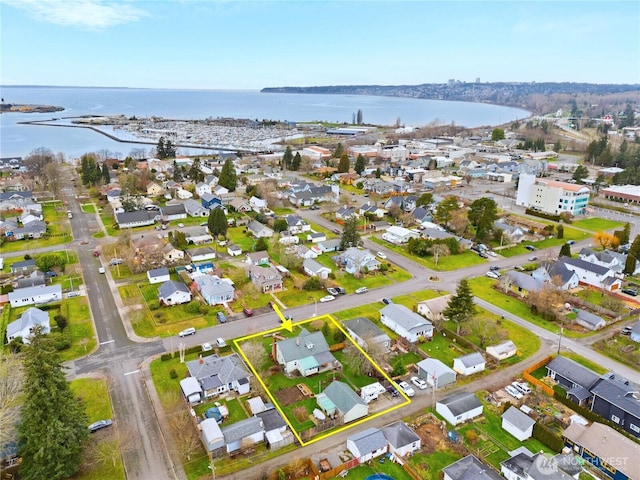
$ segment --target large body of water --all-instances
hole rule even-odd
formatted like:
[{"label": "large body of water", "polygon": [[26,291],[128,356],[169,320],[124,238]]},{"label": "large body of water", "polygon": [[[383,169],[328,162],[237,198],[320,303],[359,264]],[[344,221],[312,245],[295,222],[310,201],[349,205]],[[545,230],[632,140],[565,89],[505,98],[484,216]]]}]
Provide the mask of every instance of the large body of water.
[{"label": "large body of water", "polygon": [[41,104],[65,107],[63,112],[36,114],[9,113],[0,115],[0,157],[25,156],[35,148],[45,147],[73,158],[90,151],[109,150],[115,154],[126,155],[138,145],[117,142],[88,129],[25,125],[17,124],[22,121],[85,115],[157,116],[176,119],[199,119],[224,117],[303,122],[317,121],[340,122],[351,122],[355,113],[361,109],[364,123],[380,125],[394,125],[398,119],[405,126],[424,126],[434,122],[470,127],[499,124],[528,117],[530,113],[522,109],[475,103],[354,95],[288,94],[263,94],[257,91],[231,90],[190,90],[32,87],[0,87],[0,93],[5,102],[16,104]]}]

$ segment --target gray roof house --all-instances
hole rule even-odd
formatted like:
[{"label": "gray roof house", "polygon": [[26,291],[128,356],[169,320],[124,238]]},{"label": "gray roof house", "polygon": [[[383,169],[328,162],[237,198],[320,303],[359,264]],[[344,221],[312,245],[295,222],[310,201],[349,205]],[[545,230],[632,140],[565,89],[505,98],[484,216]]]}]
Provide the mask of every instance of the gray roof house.
[{"label": "gray roof house", "polygon": [[347,448],[352,455],[359,460],[361,464],[386,453],[388,448],[388,443],[382,431],[376,428],[369,428],[351,435],[347,439]]},{"label": "gray roof house", "polygon": [[425,317],[432,322],[444,319],[442,313],[447,307],[452,296],[450,293],[449,295],[445,295],[435,298],[418,302],[417,307],[417,312]]},{"label": "gray roof house", "polygon": [[154,224],[159,217],[158,213],[144,210],[137,210],[139,211],[115,213],[116,222],[120,228],[132,228]]},{"label": "gray roof house", "polygon": [[167,205],[161,208],[161,215],[163,220],[168,221],[174,220],[183,219],[187,218],[187,214],[184,203],[180,203],[176,204]]},{"label": "gray roof house", "polygon": [[382,323],[402,337],[411,342],[417,342],[420,337],[429,338],[433,336],[433,324],[408,308],[402,305],[392,303],[384,307],[380,312]]},{"label": "gray roof house", "polygon": [[42,328],[42,333],[46,334],[50,333],[50,322],[48,313],[35,307],[31,307],[22,313],[22,315],[16,320],[8,324],[6,332],[7,340],[9,342],[20,336],[25,344],[30,343],[30,337],[34,328],[38,326]]},{"label": "gray roof house", "polygon": [[454,426],[483,414],[483,408],[482,404],[474,393],[461,391],[436,402],[436,412],[440,414],[449,423]]},{"label": "gray roof house", "polygon": [[582,309],[578,309],[576,319],[576,323],[588,329],[593,331],[602,328],[606,325],[606,321],[601,317],[597,315]]},{"label": "gray roof house", "polygon": [[530,292],[535,292],[541,289],[543,285],[542,281],[537,279],[530,275],[522,272],[509,270],[505,274],[508,280],[511,284],[511,288],[522,296],[526,295]]},{"label": "gray roof house", "polygon": [[212,397],[234,389],[239,394],[245,394],[249,392],[250,388],[249,379],[251,376],[238,354],[234,353],[230,355],[222,357],[216,355],[212,355],[186,362],[187,367],[190,375],[198,380],[202,387],[205,398]]},{"label": "gray roof house", "polygon": [[454,359],[453,364],[453,369],[458,373],[462,375],[470,375],[484,370],[486,366],[486,362],[482,355],[478,352],[474,352]]},{"label": "gray roof house", "polygon": [[48,286],[40,286],[16,289],[13,291],[8,293],[8,298],[12,307],[16,307],[30,305],[35,305],[62,300],[62,288],[60,284],[55,284]]},{"label": "gray roof house", "polygon": [[248,267],[248,275],[253,283],[264,293],[272,291],[281,290],[283,287],[283,281],[282,274],[274,267],[268,266],[270,267],[252,265]]},{"label": "gray roof house", "polygon": [[332,258],[336,263],[344,268],[346,272],[353,275],[364,271],[365,269],[369,271],[378,270],[380,266],[380,262],[376,260],[375,255],[366,249],[360,249],[355,247],[351,247],[340,254]]},{"label": "gray roof house", "polygon": [[546,366],[547,371],[549,376],[564,387],[568,389],[572,389],[576,387],[581,387],[588,390],[599,379],[599,375],[587,368],[568,358],[560,356],[555,356]]},{"label": "gray roof house", "polygon": [[34,271],[37,267],[36,266],[35,259],[30,259],[26,260],[13,263],[10,268],[11,273],[26,273]]},{"label": "gray roof house", "polygon": [[201,203],[193,199],[189,199],[185,201],[184,206],[185,211],[189,216],[194,217],[208,217],[209,213],[209,210],[203,207]]},{"label": "gray roof house", "polygon": [[504,429],[520,441],[524,441],[532,436],[532,432],[535,421],[523,412],[514,406],[512,406],[504,412],[502,416],[502,428]]},{"label": "gray roof house", "polygon": [[329,274],[331,273],[331,269],[321,264],[315,260],[311,258],[306,258],[303,262],[302,266],[305,273],[312,277],[318,277],[324,279],[328,278]]},{"label": "gray roof house", "polygon": [[170,305],[176,305],[190,302],[192,297],[191,292],[187,286],[183,283],[170,280],[162,284],[159,289],[158,298],[161,304]]},{"label": "gray roof house", "polygon": [[623,429],[635,437],[640,438],[640,401],[638,398],[639,387],[623,377],[610,372],[603,375],[590,389],[592,396],[591,410],[605,419],[617,424]]},{"label": "gray roof house", "polygon": [[273,236],[274,232],[272,229],[264,225],[256,220],[251,220],[247,226],[247,230],[256,238],[269,238]]},{"label": "gray roof house", "polygon": [[166,282],[170,280],[170,274],[168,268],[163,267],[157,269],[147,270],[147,276],[150,284],[161,283]]},{"label": "gray roof house", "polygon": [[349,334],[360,346],[366,350],[369,347],[368,342],[373,342],[374,344],[381,345],[387,352],[391,345],[391,339],[384,331],[368,319],[364,317],[358,317],[356,318],[344,321],[343,324]]},{"label": "gray roof house", "polygon": [[298,336],[279,341],[275,344],[276,354],[276,358],[279,364],[283,365],[286,373],[290,375],[294,372],[299,372],[302,376],[307,377],[329,369],[339,368],[340,364],[335,358],[331,352],[328,344],[321,331],[311,333],[303,328],[301,332]]},{"label": "gray roof house", "polygon": [[239,450],[243,445],[259,443],[264,441],[264,425],[262,419],[256,416],[253,416],[231,424],[221,429],[224,439],[227,453]]},{"label": "gray roof house", "polygon": [[420,450],[421,446],[421,438],[410,428],[403,421],[399,421],[383,427],[381,429],[389,445],[389,452],[399,457],[404,457],[411,454],[416,451]]},{"label": "gray roof house", "polygon": [[210,305],[225,305],[228,303],[233,301],[235,296],[235,289],[232,283],[229,279],[221,279],[214,275],[200,275],[195,277],[195,281],[204,300]]},{"label": "gray roof house", "polygon": [[579,280],[577,273],[570,269],[562,262],[554,262],[546,261],[541,263],[538,269],[537,269],[531,274],[533,278],[541,282],[552,283],[562,290],[569,290],[578,286]]},{"label": "gray roof house", "polygon": [[427,381],[428,384],[436,388],[442,388],[456,381],[456,372],[439,360],[432,358],[427,358],[417,363],[419,377]]},{"label": "gray roof house", "polygon": [[38,270],[33,271],[27,276],[23,278],[19,278],[16,283],[16,288],[26,288],[40,286],[44,286],[46,283],[46,278],[44,273]]},{"label": "gray roof house", "polygon": [[9,236],[17,240],[27,238],[31,238],[35,239],[40,238],[46,233],[47,226],[45,222],[39,220],[36,220],[26,223],[21,227],[5,232],[5,236],[9,237]]},{"label": "gray roof house", "polygon": [[[346,384],[336,380],[331,383],[322,393],[316,396],[317,401],[319,406],[329,414],[332,415],[339,411],[343,416],[343,420],[345,424],[363,417],[368,414],[368,405]],[[330,412],[333,406],[333,413]]]},{"label": "gray roof house", "polygon": [[503,480],[503,478],[491,467],[482,463],[473,455],[468,455],[443,469],[444,476],[444,480]]}]

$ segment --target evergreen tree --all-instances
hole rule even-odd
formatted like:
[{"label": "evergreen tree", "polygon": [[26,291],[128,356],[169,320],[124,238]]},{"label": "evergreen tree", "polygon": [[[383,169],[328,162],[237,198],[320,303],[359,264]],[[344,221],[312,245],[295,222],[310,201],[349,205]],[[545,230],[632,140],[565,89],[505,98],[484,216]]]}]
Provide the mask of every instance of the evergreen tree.
[{"label": "evergreen tree", "polygon": [[636,270],[637,260],[635,256],[630,253],[627,256],[623,273],[627,275],[632,275],[634,274]]},{"label": "evergreen tree", "polygon": [[349,171],[350,161],[349,163],[349,158],[346,152],[341,155],[337,169],[338,174],[339,173],[348,173]]},{"label": "evergreen tree", "polygon": [[492,132],[492,141],[497,141],[502,140],[505,138],[505,134],[504,129],[498,128],[494,128]]},{"label": "evergreen tree", "polygon": [[587,167],[584,165],[579,165],[574,172],[572,177],[577,183],[582,184],[584,179],[585,179],[589,176],[589,172]]},{"label": "evergreen tree", "polygon": [[237,184],[237,175],[231,158],[227,158],[222,168],[219,179],[218,184],[226,188],[231,191],[235,191]]},{"label": "evergreen tree", "polygon": [[210,233],[216,238],[221,235],[226,237],[228,226],[227,220],[223,208],[213,208],[210,212],[207,222],[207,226]]},{"label": "evergreen tree", "polygon": [[635,113],[634,108],[630,105],[632,104],[627,104],[627,105],[624,111],[623,118],[620,122],[620,127],[631,127],[635,125]]},{"label": "evergreen tree", "polygon": [[361,125],[363,121],[363,114],[361,109],[358,109],[357,113],[356,120],[357,125]]},{"label": "evergreen tree", "polygon": [[354,216],[350,217],[344,222],[340,245],[340,250],[345,250],[345,248],[362,246],[363,242],[360,237],[358,230],[358,219]]},{"label": "evergreen tree", "polygon": [[102,181],[105,185],[109,183],[110,183],[110,175],[108,167],[109,166],[105,163],[103,163],[102,168]]},{"label": "evergreen tree", "polygon": [[426,208],[427,207],[433,202],[433,194],[429,192],[424,192],[416,202],[416,207],[420,207],[421,206]]},{"label": "evergreen tree", "polygon": [[156,154],[158,158],[162,160],[163,159],[167,158],[167,156],[164,141],[164,137],[160,137],[156,149]]},{"label": "evergreen tree", "polygon": [[485,240],[492,230],[494,223],[498,217],[497,212],[497,206],[494,200],[485,197],[474,201],[471,205],[467,216],[471,224],[476,227],[476,238],[480,240]]},{"label": "evergreen tree", "polygon": [[183,173],[182,167],[178,165],[176,160],[174,160],[173,163],[173,175],[172,177],[174,182],[182,182],[184,178]]},{"label": "evergreen tree", "polygon": [[560,140],[558,140],[554,143],[553,150],[554,152],[558,153],[560,152],[562,148],[562,144],[561,144]]},{"label": "evergreen tree", "polygon": [[378,167],[375,172],[375,177],[379,179],[381,177],[382,173],[379,167]]},{"label": "evergreen tree", "polygon": [[264,237],[260,237],[256,242],[255,247],[255,251],[267,251],[268,249],[268,242],[266,238]]},{"label": "evergreen tree", "polygon": [[290,146],[287,146],[284,154],[282,158],[282,165],[284,169],[290,170],[292,169],[293,157],[292,151]]},{"label": "evergreen tree", "polygon": [[436,211],[434,215],[434,219],[439,223],[447,227],[452,217],[452,212],[459,209],[458,201],[455,197],[451,196],[445,199],[438,204]]},{"label": "evergreen tree", "polygon": [[473,294],[468,282],[467,279],[462,279],[456,290],[456,295],[452,296],[446,308],[443,312],[444,317],[456,323],[456,332],[459,336],[461,324],[473,318],[476,312],[476,308],[473,299]]},{"label": "evergreen tree", "polygon": [[170,140],[166,140],[164,147],[165,153],[166,158],[175,158],[176,156],[176,148],[175,148]]},{"label": "evergreen tree", "polygon": [[365,161],[364,157],[360,154],[359,154],[356,160],[355,164],[354,169],[360,176],[365,169]]},{"label": "evergreen tree", "polygon": [[560,257],[564,256],[569,257],[571,257],[571,249],[569,244],[568,243],[564,243],[561,248],[559,254]]},{"label": "evergreen tree", "polygon": [[563,225],[559,224],[558,224],[556,228],[556,235],[558,239],[562,239],[564,236],[564,229]]},{"label": "evergreen tree", "polygon": [[195,183],[202,182],[204,179],[204,174],[201,170],[200,165],[200,158],[195,158],[189,170],[188,175],[191,180]]},{"label": "evergreen tree", "polygon": [[68,478],[77,473],[81,465],[83,447],[88,437],[88,420],[81,401],[73,395],[62,369],[62,365],[53,343],[53,338],[43,335],[41,328],[36,328],[24,356],[24,402],[22,412],[22,421],[19,427],[19,454],[23,459],[19,469],[20,477],[25,480],[58,479]]},{"label": "evergreen tree", "polygon": [[299,152],[296,152],[291,164],[291,169],[295,171],[298,171],[300,167],[301,161],[301,156]]},{"label": "evergreen tree", "polygon": [[344,153],[344,148],[342,144],[340,143],[338,143],[335,150],[333,154],[333,158],[341,158],[343,153]]},{"label": "evergreen tree", "polygon": [[634,257],[639,258],[640,256],[640,235],[637,235],[632,244],[629,250],[629,255],[633,255]]}]

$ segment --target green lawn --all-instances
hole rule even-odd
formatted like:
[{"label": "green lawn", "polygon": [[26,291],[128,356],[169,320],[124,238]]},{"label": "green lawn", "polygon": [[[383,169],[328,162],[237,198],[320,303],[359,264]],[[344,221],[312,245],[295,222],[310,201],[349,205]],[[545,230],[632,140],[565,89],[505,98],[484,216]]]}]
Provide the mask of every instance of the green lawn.
[{"label": "green lawn", "polygon": [[86,213],[95,214],[97,210],[96,209],[95,204],[91,203],[85,203],[87,204],[82,204],[81,207],[82,211]]},{"label": "green lawn", "polygon": [[[396,480],[412,480],[412,477],[399,465],[385,459],[384,463],[380,463],[378,457],[371,462],[371,465],[360,465],[350,470],[346,478],[348,480],[363,480],[371,475],[378,474],[385,474]],[[334,479],[340,480],[342,478],[338,476]],[[432,479],[434,480],[438,480],[437,476]]]},{"label": "green lawn", "polygon": [[448,365],[452,365],[455,358],[456,358],[472,352],[471,351],[452,341],[441,333],[434,332],[434,335],[431,341],[419,344],[419,348],[428,355],[439,360]]},{"label": "green lawn", "polygon": [[597,342],[592,347],[613,359],[637,369],[640,370],[640,349],[637,343],[631,340],[628,336],[617,335],[609,339],[604,339]]},{"label": "green lawn", "polygon": [[71,348],[60,352],[62,361],[67,361],[76,359],[84,356],[93,351],[96,347],[97,342],[87,297],[77,297],[64,300],[66,308],[66,314],[69,324],[63,333],[71,339]]},{"label": "green lawn", "polygon": [[583,219],[572,222],[572,225],[579,228],[595,232],[612,229],[624,226],[623,222],[616,221],[608,219],[596,217],[592,217],[594,218]]},{"label": "green lawn", "polygon": [[441,480],[440,474],[444,468],[462,458],[460,454],[450,450],[443,450],[430,454],[414,454],[409,460],[410,464],[419,472],[420,476],[426,480]]}]

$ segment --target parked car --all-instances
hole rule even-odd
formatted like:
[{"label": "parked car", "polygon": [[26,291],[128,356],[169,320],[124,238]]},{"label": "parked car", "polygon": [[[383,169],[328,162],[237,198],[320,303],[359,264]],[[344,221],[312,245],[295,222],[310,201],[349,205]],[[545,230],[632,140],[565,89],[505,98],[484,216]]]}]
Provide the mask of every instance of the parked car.
[{"label": "parked car", "polygon": [[106,271],[104,267],[99,267],[98,271],[100,274],[104,274]]},{"label": "parked car", "polygon": [[80,292],[78,291],[72,291],[67,293],[67,298],[70,298],[80,296]]},{"label": "parked car", "polygon": [[108,427],[112,425],[112,421],[111,419],[107,419],[105,420],[100,420],[90,424],[88,428],[90,433],[94,433],[104,428]]},{"label": "parked car", "polygon": [[536,249],[536,247],[532,245],[525,245],[525,248],[530,251],[535,251]]},{"label": "parked car", "polygon": [[427,382],[420,378],[416,376],[410,378],[411,383],[417,387],[422,390],[427,389],[428,385]]},{"label": "parked car", "polygon": [[533,262],[537,260],[539,258],[536,256],[532,256],[528,258],[528,262],[529,261]]},{"label": "parked car", "polygon": [[190,327],[188,328],[183,330],[178,333],[179,337],[183,337],[191,335],[193,335],[196,333],[196,329],[194,327]]},{"label": "parked car", "polygon": [[254,313],[252,309],[249,308],[245,308],[244,307],[243,312],[247,317],[249,317],[253,316]]},{"label": "parked car", "polygon": [[632,331],[632,328],[628,326],[626,326],[621,330],[621,334],[624,335],[630,335]]},{"label": "parked car", "polygon": [[216,339],[216,346],[219,348],[227,347],[225,346],[227,345],[223,338],[220,337]]},{"label": "parked car", "polygon": [[377,252],[376,255],[377,256],[382,259],[387,259],[387,257],[385,253],[383,252]]},{"label": "parked car", "polygon": [[323,303],[328,302],[335,300],[335,296],[331,295],[327,295],[327,296],[322,297],[319,301]]},{"label": "parked car", "polygon": [[50,271],[52,270],[45,272],[45,276],[50,278],[52,277],[56,277],[57,275],[58,274],[54,271]]},{"label": "parked car", "polygon": [[497,265],[493,265],[491,266],[490,267],[490,271],[499,271],[500,267],[496,266]]},{"label": "parked car", "polygon": [[94,250],[93,252],[93,256],[96,257],[97,257],[101,254],[100,253],[98,250]]},{"label": "parked car", "polygon": [[202,351],[205,352],[211,351],[213,348],[211,344],[207,342],[202,344]]},{"label": "parked car", "polygon": [[531,389],[529,387],[527,383],[514,381],[511,385],[516,388],[518,391],[524,395],[530,394],[531,393]]},{"label": "parked car", "polygon": [[221,312],[217,312],[216,314],[217,318],[220,323],[226,323],[227,320],[225,315]]},{"label": "parked car", "polygon": [[491,271],[487,271],[485,275],[490,278],[495,279],[501,278],[500,277],[500,276],[497,272]]},{"label": "parked car", "polygon": [[568,245],[572,245],[575,244],[575,241],[573,240],[569,240],[565,243]]},{"label": "parked car", "polygon": [[335,289],[338,293],[339,294],[346,294],[346,290],[344,288],[340,287],[335,287]]},{"label": "parked car", "polygon": [[519,392],[516,388],[511,385],[507,385],[504,389],[508,394],[517,399],[521,399],[523,396],[523,394]]},{"label": "parked car", "polygon": [[388,305],[393,303],[393,301],[391,299],[387,298],[383,298],[382,301],[384,304]]},{"label": "parked car", "polygon": [[415,394],[415,392],[411,386],[407,383],[403,381],[399,381],[401,382],[397,382],[398,387],[409,397],[413,397]]},{"label": "parked car", "polygon": [[623,288],[621,291],[626,294],[634,297],[638,295],[638,291],[630,288]]},{"label": "parked car", "polygon": [[360,294],[364,293],[368,291],[368,288],[366,287],[359,287],[359,288],[355,290],[355,294]]},{"label": "parked car", "polygon": [[328,293],[334,296],[340,295],[339,294],[339,292],[334,288],[330,287],[326,289]]},{"label": "parked car", "polygon": [[119,265],[123,263],[123,259],[119,258],[114,258],[110,260],[110,265],[112,266]]},{"label": "parked car", "polygon": [[183,228],[184,226],[184,224],[183,223],[179,223],[177,224],[178,228]]},{"label": "parked car", "polygon": [[496,252],[492,251],[487,251],[486,254],[492,257],[497,257],[497,256]]},{"label": "parked car", "polygon": [[487,259],[490,257],[487,254],[481,251],[481,252],[478,253],[478,257],[479,256],[482,258]]}]

